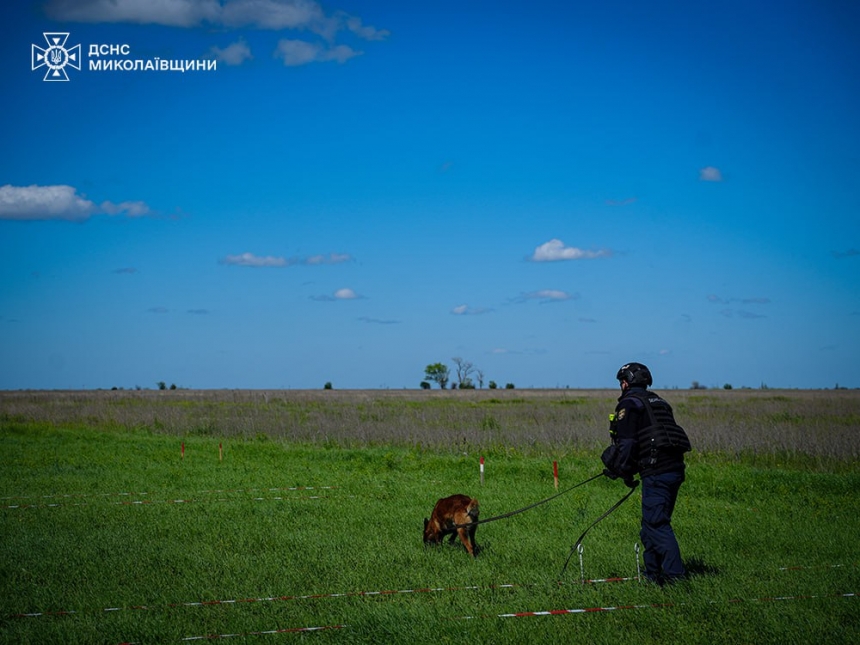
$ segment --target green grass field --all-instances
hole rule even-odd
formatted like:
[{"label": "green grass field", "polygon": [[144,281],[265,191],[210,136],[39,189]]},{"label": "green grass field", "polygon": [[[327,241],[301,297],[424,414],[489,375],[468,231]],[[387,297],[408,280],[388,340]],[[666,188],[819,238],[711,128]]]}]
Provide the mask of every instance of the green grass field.
[{"label": "green grass field", "polygon": [[[664,590],[632,580],[583,583],[576,555],[562,578],[560,570],[577,536],[627,491],[621,483],[600,479],[527,512],[478,527],[479,558],[471,560],[460,545],[423,548],[421,526],[437,498],[460,491],[480,498],[483,518],[505,513],[555,494],[551,462],[558,460],[561,490],[600,472],[599,447],[610,394],[529,395],[520,391],[515,399],[456,399],[366,398],[344,393],[321,404],[317,395],[300,400],[199,399],[199,395],[144,396],[68,402],[54,394],[26,412],[21,397],[0,396],[0,641],[11,643],[162,643],[221,636],[237,642],[402,643],[448,642],[703,643],[849,643],[860,636],[860,514],[860,468],[856,465],[858,394],[844,395],[834,415],[855,421],[833,425],[833,437],[853,436],[841,451],[780,442],[769,452],[761,440],[730,436],[753,419],[770,419],[767,431],[789,438],[793,428],[815,428],[815,440],[826,444],[827,428],[817,425],[820,401],[808,394],[740,395],[734,407],[722,392],[701,400],[682,396],[680,417],[701,448],[690,455],[674,524],[692,579]],[[639,493],[587,534],[581,567],[587,579],[636,578]],[[601,418],[596,437],[562,439],[549,431],[536,440],[529,418],[548,419],[560,415]],[[288,430],[325,414],[360,426],[351,437],[335,426],[315,440],[294,438]],[[254,427],[235,433],[211,423],[178,427],[153,419],[217,418],[214,409]],[[379,439],[372,432],[400,416],[403,438]],[[144,406],[150,422],[117,417],[117,410]],[[452,424],[447,440],[438,428],[423,442],[421,420],[430,425]],[[484,484],[479,483],[478,458],[486,457]],[[506,616],[571,609],[565,614]],[[833,412],[833,392],[821,394]]]}]

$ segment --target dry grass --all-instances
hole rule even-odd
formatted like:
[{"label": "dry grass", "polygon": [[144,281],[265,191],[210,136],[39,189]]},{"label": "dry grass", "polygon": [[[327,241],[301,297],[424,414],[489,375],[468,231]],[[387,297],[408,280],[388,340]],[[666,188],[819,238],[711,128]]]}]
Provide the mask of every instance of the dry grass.
[{"label": "dry grass", "polygon": [[[0,420],[4,423],[39,423],[57,427],[82,425],[99,429],[143,430],[180,436],[199,435],[245,438],[264,438],[338,446],[354,446],[387,444],[449,450],[497,450],[535,452],[596,448],[607,443],[607,415],[615,408],[616,390],[474,390],[470,391],[372,390],[292,390],[66,391],[0,391]],[[677,419],[688,431],[697,451],[736,454],[773,454],[804,455],[850,461],[860,457],[860,390],[671,390],[663,393],[675,408]]]}]

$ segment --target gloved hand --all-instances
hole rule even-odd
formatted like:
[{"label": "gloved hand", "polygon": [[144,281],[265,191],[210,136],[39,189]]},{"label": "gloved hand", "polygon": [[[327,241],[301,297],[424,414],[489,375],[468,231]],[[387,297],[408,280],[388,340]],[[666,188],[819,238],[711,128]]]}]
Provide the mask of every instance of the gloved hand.
[{"label": "gloved hand", "polygon": [[606,467],[603,471],[603,475],[607,477],[612,480],[618,479],[618,475],[612,471],[607,468]]},{"label": "gloved hand", "polygon": [[624,481],[625,485],[629,488],[634,489],[639,485],[639,481],[635,480],[631,477],[627,478],[625,478]]}]

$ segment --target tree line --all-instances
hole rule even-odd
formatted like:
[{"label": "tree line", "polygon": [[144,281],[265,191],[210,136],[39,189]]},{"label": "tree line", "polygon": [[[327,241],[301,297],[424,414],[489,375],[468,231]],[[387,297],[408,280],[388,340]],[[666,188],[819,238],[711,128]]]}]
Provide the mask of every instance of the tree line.
[{"label": "tree line", "polygon": [[[459,357],[453,357],[454,367],[453,373],[447,365],[440,362],[428,364],[425,369],[424,380],[420,382],[421,389],[431,389],[432,383],[436,383],[440,389],[483,389],[485,380],[485,373],[471,362]],[[498,384],[491,379],[488,384],[489,389],[498,389]],[[504,389],[515,389],[514,383],[507,383]]]}]

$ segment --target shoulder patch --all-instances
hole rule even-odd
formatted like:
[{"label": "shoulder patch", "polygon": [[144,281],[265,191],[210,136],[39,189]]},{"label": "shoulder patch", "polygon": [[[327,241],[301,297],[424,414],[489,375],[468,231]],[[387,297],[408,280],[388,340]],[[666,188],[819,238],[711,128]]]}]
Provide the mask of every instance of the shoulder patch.
[{"label": "shoulder patch", "polygon": [[626,414],[626,408],[621,408],[618,412],[616,416],[616,420],[621,420],[625,418]]}]

